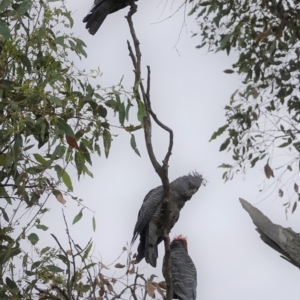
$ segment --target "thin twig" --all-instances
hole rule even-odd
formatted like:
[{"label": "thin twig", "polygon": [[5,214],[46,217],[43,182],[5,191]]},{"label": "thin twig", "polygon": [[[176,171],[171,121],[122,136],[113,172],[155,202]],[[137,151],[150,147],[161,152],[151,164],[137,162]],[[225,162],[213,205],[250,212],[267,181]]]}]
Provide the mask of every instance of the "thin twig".
[{"label": "thin twig", "polygon": [[50,288],[58,290],[63,297],[67,300],[69,300],[70,299],[66,293],[65,290],[61,289],[60,287],[56,285],[52,285],[52,287]]},{"label": "thin twig", "polygon": [[[44,290],[39,288],[36,286],[34,286],[34,290],[35,288],[40,294],[44,294],[48,296],[46,299],[60,300],[61,298],[55,296],[51,294],[48,290]],[[39,299],[43,299],[45,298],[40,295],[39,296]]]},{"label": "thin twig", "polygon": [[157,24],[165,21],[169,19],[175,15],[186,3],[187,1],[185,0],[177,9],[177,10],[170,15],[164,19],[156,22],[150,23],[153,24]]},{"label": "thin twig", "polygon": [[[50,289],[46,290],[42,289],[37,287],[38,286],[34,286],[35,289],[41,293],[42,293],[49,296],[51,300],[52,299],[56,299],[54,300],[58,299],[58,300],[62,298],[60,298],[51,294],[49,290]],[[52,291],[54,289],[58,290],[60,294],[65,298],[63,299],[69,300],[69,298],[65,291],[56,285],[52,285],[51,287]],[[48,296],[47,299],[49,299]],[[39,298],[42,299],[44,298]]]},{"label": "thin twig", "polygon": [[[13,184],[0,184],[0,187],[12,187],[16,188],[20,186]],[[25,185],[25,186],[22,187],[29,188],[35,188],[39,186],[40,185],[28,185],[30,186]]]},{"label": "thin twig", "polygon": [[[74,257],[77,255],[79,255],[85,267],[87,267],[87,265],[84,258],[83,257],[82,253],[88,248],[92,241],[92,239],[88,242],[86,246],[83,250],[79,251],[77,245],[75,244],[73,239],[71,238],[73,245],[76,249],[77,250],[77,254],[74,255]],[[86,268],[86,269],[88,273],[89,277],[92,287],[93,299],[96,299],[96,295],[95,293],[96,287],[94,283],[93,284],[93,279],[89,270],[89,268]]]},{"label": "thin twig", "polygon": [[70,279],[70,262],[68,258],[68,255],[58,240],[54,234],[52,234],[50,235],[54,238],[62,252],[63,252],[66,258],[67,268],[68,277],[67,282],[67,286],[69,297],[71,297],[71,289],[69,285]]},{"label": "thin twig", "polygon": [[121,298],[121,297],[125,291],[130,287],[126,286],[120,293],[115,295],[115,296],[110,299],[111,300],[113,300]]},{"label": "thin twig", "polygon": [[58,245],[61,250],[65,255],[67,258],[67,254],[64,249],[61,245],[60,243],[54,234],[50,234],[55,240],[56,241]]},{"label": "thin twig", "polygon": [[67,284],[69,297],[71,298],[72,296],[72,286],[75,281],[76,283],[76,277],[75,279],[76,273],[76,268],[75,257],[73,252],[71,243],[71,239],[67,222],[65,216],[64,211],[62,208],[63,219],[64,217],[64,222],[66,227],[66,231],[68,238],[68,240],[70,248],[70,253],[72,257],[73,265],[73,276],[70,281],[70,279],[71,271],[69,267],[68,274],[68,280]]},{"label": "thin twig", "polygon": [[73,244],[76,248],[77,252],[74,256],[75,257],[78,255],[79,256],[85,251],[92,241],[92,238],[90,238],[90,239],[85,247],[79,251],[78,249],[79,247],[78,245],[74,243],[73,238],[72,240]]},{"label": "thin twig", "polygon": [[110,264],[106,265],[107,268],[114,264],[117,260],[118,261],[123,254],[126,250],[122,250],[121,254],[112,262]]},{"label": "thin twig", "polygon": [[136,59],[132,49],[129,41],[127,39],[127,43],[129,52],[129,56],[131,57],[134,68],[136,68]]},{"label": "thin twig", "polygon": [[133,287],[130,287],[131,293],[134,299],[134,300],[138,300],[138,299],[135,292],[136,291],[137,279],[139,278],[138,269],[137,267],[136,274]]},{"label": "thin twig", "polygon": [[0,155],[4,153],[10,146],[15,140],[15,138],[13,138],[12,141],[10,141],[8,145],[2,149],[1,148]]},{"label": "thin twig", "polygon": [[147,89],[146,93],[147,97],[147,102],[150,98],[150,93],[151,77],[151,71],[150,66],[147,66]]}]

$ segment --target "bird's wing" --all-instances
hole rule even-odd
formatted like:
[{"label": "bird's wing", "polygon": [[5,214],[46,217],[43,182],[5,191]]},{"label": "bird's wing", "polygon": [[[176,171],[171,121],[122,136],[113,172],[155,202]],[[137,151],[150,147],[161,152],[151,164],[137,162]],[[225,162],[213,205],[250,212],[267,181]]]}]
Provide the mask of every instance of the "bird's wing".
[{"label": "bird's wing", "polygon": [[[111,9],[109,13],[113,13],[119,10],[124,8],[129,5],[130,5],[130,1],[128,0],[121,0],[117,1],[113,1],[111,2],[115,4],[111,7]],[[99,4],[105,1],[108,1],[106,0],[95,0],[94,3],[94,4],[91,9],[91,10],[96,6],[101,5]],[[136,1],[138,0],[134,0]]]},{"label": "bird's wing", "polygon": [[173,285],[173,290],[177,297],[182,300],[196,300],[197,276],[196,269],[190,257],[185,251],[184,255],[182,250],[179,254],[177,250],[171,253],[172,259],[172,264],[171,268],[172,272],[172,277],[174,278]]},{"label": "bird's wing", "polygon": [[95,3],[91,9],[88,14],[83,20],[84,23],[87,23],[85,27],[89,30],[90,34],[94,35],[98,30],[101,25],[107,16],[112,10],[114,6],[114,1],[100,0],[96,3],[95,1]]},{"label": "bird's wing", "polygon": [[83,21],[84,23],[88,21],[88,20],[96,9],[100,4],[101,3],[106,0],[95,0],[93,5],[92,6],[89,10],[89,14],[88,12],[87,16],[84,17]]},{"label": "bird's wing", "polygon": [[121,2],[120,0],[110,12],[111,13],[113,13],[124,8],[129,5],[130,5],[130,2],[127,0],[122,0]]},{"label": "bird's wing", "polygon": [[151,190],[145,197],[143,201],[142,207],[140,208],[137,221],[134,229],[133,238],[131,242],[131,244],[133,244],[137,237],[143,230],[148,223],[163,199],[163,195],[164,193],[163,188],[164,187],[160,186]]},{"label": "bird's wing", "polygon": [[240,201],[243,207],[249,214],[253,222],[256,226],[261,238],[265,243],[278,252],[284,256],[280,256],[285,259],[300,269],[300,261],[299,257],[300,245],[300,240],[299,235],[295,232],[288,228],[285,228],[279,225],[275,224],[259,210],[246,201],[240,198]]}]

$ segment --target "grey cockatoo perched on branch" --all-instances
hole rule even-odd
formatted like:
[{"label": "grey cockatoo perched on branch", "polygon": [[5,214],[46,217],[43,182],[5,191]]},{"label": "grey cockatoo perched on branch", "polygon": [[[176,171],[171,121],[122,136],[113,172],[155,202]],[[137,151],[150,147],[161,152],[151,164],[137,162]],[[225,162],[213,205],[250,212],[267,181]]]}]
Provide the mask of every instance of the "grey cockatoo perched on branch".
[{"label": "grey cockatoo perched on branch", "polygon": [[[138,219],[135,226],[131,246],[140,234],[140,241],[136,261],[139,262],[145,257],[146,262],[151,264],[151,266],[156,267],[156,262],[158,255],[158,245],[163,239],[164,214],[163,210],[164,190],[162,185],[152,190],[146,195],[138,215]],[[180,212],[186,201],[190,200],[200,187],[203,179],[196,171],[185,176],[180,177],[170,183],[170,196],[169,200],[170,212],[170,228],[171,230],[179,218]]]},{"label": "grey cockatoo perched on branch", "polygon": [[[93,5],[88,14],[83,20],[84,23],[87,23],[86,26],[90,34],[94,35],[98,30],[101,25],[107,16],[109,14],[113,13],[130,5],[130,1],[128,0],[95,0]],[[137,1],[139,0],[134,0]]]},{"label": "grey cockatoo perched on branch", "polygon": [[[186,238],[181,235],[176,237],[175,237],[170,246],[170,259],[171,273],[173,288],[173,298],[181,300],[195,300],[197,293],[197,272],[194,264],[188,253],[187,246],[187,242]],[[164,259],[162,271],[165,277],[165,261]]]}]

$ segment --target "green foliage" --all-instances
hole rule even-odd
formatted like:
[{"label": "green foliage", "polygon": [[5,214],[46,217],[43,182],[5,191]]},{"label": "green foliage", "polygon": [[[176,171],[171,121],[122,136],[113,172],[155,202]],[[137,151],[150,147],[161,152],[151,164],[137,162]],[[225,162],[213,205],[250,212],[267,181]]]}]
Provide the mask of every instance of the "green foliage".
[{"label": "green foliage", "polygon": [[[61,247],[60,243],[54,235],[52,235],[58,246],[57,248],[47,247],[37,251],[40,260],[32,261],[28,261],[28,254],[24,255],[23,266],[25,270],[23,280],[24,283],[22,293],[19,287],[20,281],[16,282],[7,276],[5,286],[8,295],[16,297],[12,299],[33,299],[31,295],[36,295],[35,299],[96,299],[100,300],[104,298],[109,299],[113,299],[117,293],[121,296],[129,295],[136,295],[137,291],[137,287],[143,287],[150,282],[152,286],[146,289],[144,299],[153,298],[154,292],[158,292],[162,297],[164,294],[165,282],[158,283],[153,281],[154,277],[148,280],[144,278],[143,274],[139,274],[134,265],[134,259],[125,246],[117,260],[107,266],[90,254],[93,250],[93,244],[90,240],[86,246],[82,248],[68,235],[70,249],[66,251]],[[121,259],[126,261],[130,258],[128,264],[115,263]],[[122,289],[118,291],[118,286],[117,282],[122,285]]]},{"label": "green foliage", "polygon": [[[129,111],[132,106],[133,96],[125,92],[121,84],[105,90],[98,85],[93,87],[89,80],[101,77],[99,70],[83,71],[77,69],[69,54],[81,59],[86,59],[85,44],[70,31],[73,25],[72,13],[67,9],[63,0],[2,0],[0,4],[0,181],[0,197],[1,201],[0,214],[0,299],[33,299],[32,294],[38,292],[37,284],[53,283],[68,289],[71,279],[66,280],[62,275],[70,272],[71,264],[67,255],[51,247],[47,247],[38,252],[39,238],[48,231],[49,227],[41,223],[42,216],[50,211],[45,206],[49,198],[57,199],[61,204],[65,204],[67,197],[77,202],[81,207],[79,214],[74,217],[73,225],[81,220],[83,208],[82,200],[73,195],[75,188],[74,179],[69,171],[72,167],[77,170],[78,180],[85,175],[94,177],[88,167],[92,165],[92,154],[97,153],[100,157],[102,149],[107,158],[112,144],[111,126],[108,119],[109,113],[118,113],[120,128],[129,132],[142,128],[139,122],[137,126],[125,126],[129,119]],[[80,273],[79,268],[74,276],[78,276],[74,284],[78,293],[86,293],[92,286],[79,283]],[[13,258],[21,260],[25,272],[17,272],[21,278],[15,277]],[[27,254],[23,245],[31,245],[39,257],[38,261],[32,261],[32,257]],[[81,262],[87,272],[94,265],[86,262],[91,247],[90,245]],[[21,227],[20,218],[29,212],[35,211]],[[134,151],[139,154],[133,137],[130,141]],[[61,299],[57,296],[44,296],[38,299]],[[95,216],[93,216],[91,229],[96,230]],[[57,266],[57,258],[68,267]],[[138,111],[142,110],[143,106],[138,104]]]},{"label": "green foliage", "polygon": [[[23,272],[17,280],[13,271],[14,266],[10,263],[10,273],[4,276],[0,286],[0,295],[1,299],[18,299],[22,300],[43,299],[96,299],[100,300],[104,298],[109,299],[114,298],[117,292],[120,296],[127,294],[136,295],[137,291],[137,287],[143,287],[148,295],[143,296],[144,299],[153,298],[154,291],[159,293],[162,297],[164,296],[165,282],[159,283],[145,279],[143,275],[138,273],[138,269],[135,268],[133,254],[124,247],[119,257],[110,264],[106,265],[92,255],[93,249],[93,244],[90,240],[85,247],[81,248],[80,245],[75,243],[69,233],[69,229],[66,223],[66,228],[69,250],[65,250],[61,245],[55,235],[51,234],[58,247],[45,247],[41,249],[35,248],[35,259],[31,258],[26,252],[21,253]],[[0,262],[2,266],[7,261],[20,254],[21,250],[17,247],[11,247],[13,240],[6,234],[11,230],[3,227],[0,231],[1,238],[7,240],[9,247],[6,247],[5,258],[3,254],[4,245],[0,244],[1,253],[0,258]],[[36,241],[37,235],[31,233],[30,238],[31,242]],[[122,286],[122,290],[118,290],[118,283]],[[150,281],[152,285],[151,289],[147,285]],[[119,263],[121,260],[125,261],[125,264]]]},{"label": "green foliage", "polygon": [[[29,207],[36,205],[43,194],[52,192],[60,185],[61,179],[69,191],[73,191],[72,181],[66,170],[67,165],[74,162],[74,151],[79,140],[85,152],[77,149],[80,157],[75,164],[79,175],[84,174],[91,175],[86,166],[87,161],[91,165],[90,154],[94,152],[99,139],[104,131],[109,132],[109,125],[105,117],[100,116],[97,109],[104,101],[101,95],[94,90],[88,82],[88,74],[76,70],[68,59],[69,53],[74,52],[80,57],[86,56],[84,42],[67,33],[59,35],[52,30],[57,26],[71,27],[73,22],[70,12],[63,5],[59,8],[52,9],[46,1],[3,1],[1,5],[2,11],[1,15],[4,30],[0,31],[1,36],[0,41],[0,67],[1,71],[0,85],[2,100],[0,104],[0,158],[2,189],[1,196],[11,203],[7,196],[7,188],[12,186],[16,189],[15,200],[24,200]],[[54,169],[57,174],[57,178],[50,176],[48,172]],[[65,137],[70,137],[75,145],[69,142]],[[43,152],[36,153],[38,149]],[[104,129],[102,123],[106,124]]]},{"label": "green foliage", "polygon": [[[228,55],[234,50],[238,55],[238,59],[233,65],[233,70],[241,76],[244,86],[233,94],[228,105],[225,106],[226,124],[222,127],[212,136],[211,140],[219,136],[225,130],[226,138],[219,151],[226,149],[232,153],[233,166],[222,175],[225,180],[232,179],[235,172],[245,172],[249,167],[253,168],[259,160],[269,160],[277,171],[275,177],[279,185],[288,185],[288,182],[282,183],[284,174],[293,170],[294,174],[299,173],[299,129],[300,101],[298,92],[300,85],[298,80],[300,67],[300,11],[298,2],[288,1],[251,1],[233,0],[228,1],[214,0],[205,1],[189,0],[194,4],[190,14],[197,17],[200,31],[193,36],[201,38],[201,44],[196,47],[201,48],[206,45],[210,52],[226,51]],[[276,161],[275,156],[285,153],[285,161]],[[227,70],[223,72],[230,74],[232,70]],[[297,192],[295,197],[298,202],[299,195]],[[278,193],[281,198],[283,193]]]},{"label": "green foliage", "polygon": [[95,216],[93,216],[92,221],[93,231],[96,231],[96,223]]},{"label": "green foliage", "polygon": [[140,154],[138,150],[136,144],[135,137],[132,133],[131,136],[130,143],[132,148],[136,153],[139,157],[140,155]]},{"label": "green foliage", "polygon": [[80,221],[83,215],[83,211],[82,213],[83,209],[81,209],[79,213],[75,216],[72,224],[74,225],[76,223]]}]

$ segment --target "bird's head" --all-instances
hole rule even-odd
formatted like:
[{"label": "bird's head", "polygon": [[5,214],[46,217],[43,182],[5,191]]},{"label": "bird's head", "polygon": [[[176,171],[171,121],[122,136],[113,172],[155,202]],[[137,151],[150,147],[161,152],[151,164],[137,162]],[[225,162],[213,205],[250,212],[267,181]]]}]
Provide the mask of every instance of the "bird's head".
[{"label": "bird's head", "polygon": [[177,235],[179,236],[175,236],[171,244],[171,247],[182,246],[187,250],[188,246],[187,239],[188,238],[181,235]]},{"label": "bird's head", "polygon": [[200,187],[203,180],[203,179],[202,175],[201,175],[195,171],[196,172],[192,172],[185,176],[179,178],[172,182],[171,186],[178,192],[180,196],[186,200],[190,200],[193,195],[197,192]]}]

